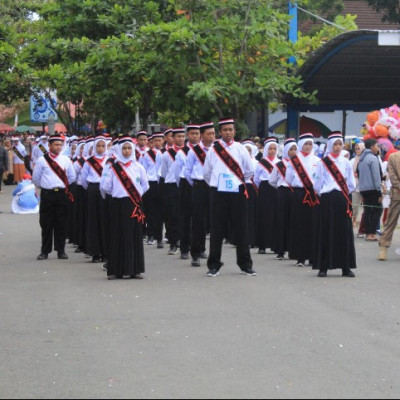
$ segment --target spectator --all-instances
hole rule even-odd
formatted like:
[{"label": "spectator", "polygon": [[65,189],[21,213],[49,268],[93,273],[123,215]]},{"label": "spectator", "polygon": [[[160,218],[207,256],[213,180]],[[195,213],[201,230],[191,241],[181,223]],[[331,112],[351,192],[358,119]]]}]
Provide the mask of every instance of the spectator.
[{"label": "spectator", "polygon": [[2,193],[3,174],[8,175],[9,165],[9,158],[7,150],[3,147],[3,139],[0,139],[0,193]]},{"label": "spectator", "polygon": [[365,149],[361,155],[358,166],[359,186],[363,200],[365,217],[366,231],[366,241],[378,241],[376,234],[382,212],[382,175],[380,163],[377,157],[379,150],[376,139],[369,139],[365,141]]}]

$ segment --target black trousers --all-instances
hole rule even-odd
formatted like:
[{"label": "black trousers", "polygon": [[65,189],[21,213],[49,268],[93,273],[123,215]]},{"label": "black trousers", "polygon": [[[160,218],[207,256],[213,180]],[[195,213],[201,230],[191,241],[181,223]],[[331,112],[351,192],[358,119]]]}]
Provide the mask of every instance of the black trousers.
[{"label": "black trousers", "polygon": [[154,238],[158,241],[162,241],[163,217],[163,202],[162,189],[160,184],[156,181],[150,181],[149,183],[150,187],[147,193],[143,196],[143,200],[145,207],[146,218],[147,224],[147,235]]},{"label": "black trousers", "polygon": [[3,174],[5,170],[3,169],[5,168],[0,168],[0,192],[2,188],[3,178]]},{"label": "black trousers", "polygon": [[206,237],[208,228],[210,224],[210,188],[205,181],[195,181],[193,187],[192,204],[193,208],[192,209],[193,215],[192,215],[191,238],[191,254],[192,258],[196,259],[200,257],[201,253],[205,252],[206,248]]},{"label": "black trousers", "polygon": [[191,237],[192,208],[192,188],[190,184],[186,180],[181,178],[179,186],[179,202],[180,206],[179,211],[179,228],[180,248],[182,253],[189,253],[190,249]]},{"label": "black trousers", "polygon": [[365,219],[366,229],[366,235],[372,235],[376,234],[379,224],[380,219],[382,215],[383,210],[382,205],[378,200],[382,196],[381,192],[374,190],[369,191],[365,191],[361,192],[363,199]]},{"label": "black trousers", "polygon": [[247,199],[244,193],[245,190],[243,184],[240,187],[240,193],[230,193],[218,192],[216,188],[211,188],[211,224],[210,247],[210,254],[208,260],[208,268],[220,270],[221,266],[222,246],[228,221],[230,221],[235,238],[236,246],[237,264],[241,270],[252,268],[253,264],[250,253],[249,245],[248,222],[248,210]]},{"label": "black trousers", "polygon": [[166,229],[169,241],[171,247],[177,246],[179,238],[179,191],[178,186],[174,183],[165,183],[163,191],[164,196],[165,212],[165,221]]},{"label": "black trousers", "polygon": [[42,189],[41,193],[40,214],[40,224],[42,231],[42,245],[41,252],[48,254],[52,252],[53,242],[53,234],[54,236],[54,247],[55,251],[63,253],[65,250],[66,235],[68,223],[68,218],[69,200],[67,195],[63,189],[57,191]]}]

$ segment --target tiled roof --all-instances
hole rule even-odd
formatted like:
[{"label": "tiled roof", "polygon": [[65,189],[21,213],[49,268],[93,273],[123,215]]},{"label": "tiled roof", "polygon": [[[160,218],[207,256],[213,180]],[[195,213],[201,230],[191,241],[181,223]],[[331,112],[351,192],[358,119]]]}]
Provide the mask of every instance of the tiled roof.
[{"label": "tiled roof", "polygon": [[[357,15],[356,22],[359,29],[378,29],[382,30],[393,29],[400,29],[400,26],[396,24],[391,24],[386,22],[382,22],[382,18],[385,13],[377,13],[374,9],[370,7],[366,1],[360,0],[344,0],[344,8],[341,14],[344,15],[348,14]],[[318,22],[316,23],[310,20],[308,20],[300,24],[299,30],[304,33],[308,33],[313,26],[317,24],[317,25],[321,24]]]}]

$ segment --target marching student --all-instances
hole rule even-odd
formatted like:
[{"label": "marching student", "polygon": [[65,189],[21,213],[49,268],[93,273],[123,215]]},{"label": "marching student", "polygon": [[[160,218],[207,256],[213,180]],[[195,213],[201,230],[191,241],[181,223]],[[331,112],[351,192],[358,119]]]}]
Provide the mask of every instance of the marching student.
[{"label": "marching student", "polygon": [[93,155],[86,160],[79,178],[79,182],[87,192],[87,228],[86,232],[87,242],[87,254],[92,256],[92,262],[96,264],[107,260],[107,246],[105,224],[105,202],[100,193],[100,184],[102,173],[107,161],[107,149],[106,138],[103,136],[97,136],[94,141],[93,151]]},{"label": "marching student", "polygon": [[[248,218],[249,234],[249,238],[250,248],[254,248],[256,245],[256,224],[257,220],[256,209],[258,194],[258,188],[254,182],[254,178],[246,179],[246,183],[247,191],[249,196],[248,201]],[[242,143],[249,153],[254,167],[256,170],[259,161],[255,158],[258,154],[258,148],[251,139],[245,139]]]},{"label": "marching student", "polygon": [[275,242],[274,217],[275,219],[276,189],[268,183],[275,164],[279,162],[279,158],[277,157],[278,147],[278,140],[274,137],[269,137],[264,142],[264,150],[263,157],[258,164],[254,176],[254,184],[258,187],[259,191],[257,199],[257,225],[256,229],[257,233],[257,242],[259,249],[258,254],[266,254],[266,249],[268,248],[272,249]]},{"label": "marching student", "polygon": [[341,153],[343,149],[343,137],[341,132],[334,132],[329,136],[327,148],[328,154],[318,165],[314,185],[315,189],[321,198],[320,215],[317,236],[317,248],[316,255],[313,261],[313,269],[319,269],[318,277],[327,277],[327,270],[342,269],[342,276],[349,277],[356,277],[351,270],[356,268],[356,258],[352,217],[352,209],[351,194],[356,187],[356,183],[352,166],[349,160],[344,157]]},{"label": "marching student", "polygon": [[314,179],[318,163],[320,159],[314,155],[313,148],[314,142],[312,133],[307,133],[299,136],[298,147],[298,152],[296,156],[292,157],[286,171],[286,181],[294,190],[292,198],[291,220],[289,246],[289,258],[298,260],[296,266],[301,267],[305,266],[306,260],[312,263],[315,250],[315,233],[318,221],[318,210],[320,202],[317,194],[314,188]]},{"label": "marching student", "polygon": [[145,216],[143,210],[142,196],[149,188],[146,172],[143,167],[137,161],[133,141],[128,135],[119,139],[119,149],[116,158],[104,172],[100,183],[101,191],[112,196],[111,205],[111,238],[109,259],[107,269],[107,275],[109,280],[126,278],[143,279],[142,275],[145,271],[145,265],[142,228]]},{"label": "marching student", "polygon": [[229,219],[232,225],[236,244],[237,263],[243,275],[256,276],[254,269],[249,247],[249,242],[247,208],[247,200],[248,196],[245,181],[254,175],[254,167],[248,152],[241,144],[234,141],[236,132],[234,119],[228,119],[219,121],[219,132],[221,136],[221,140],[216,141],[207,155],[204,168],[204,179],[211,188],[211,219],[210,252],[207,264],[209,269],[208,276],[213,277],[217,276],[222,266],[221,258],[223,241],[226,227]]},{"label": "marching student", "polygon": [[136,137],[137,143],[135,147],[135,152],[137,161],[140,162],[142,157],[144,156],[149,149],[148,144],[148,135],[147,131],[141,131],[137,133]]},{"label": "marching student", "polygon": [[144,201],[146,213],[147,227],[147,245],[153,245],[155,239],[157,242],[157,248],[165,248],[162,240],[163,218],[162,211],[163,213],[163,197],[160,189],[159,178],[159,172],[161,168],[162,155],[161,151],[164,135],[160,132],[156,132],[151,137],[152,146],[144,155],[141,159],[141,163],[146,171],[149,183],[149,190],[144,196]]},{"label": "marching student", "polygon": [[162,157],[161,170],[161,176],[164,181],[163,193],[165,201],[165,221],[168,238],[170,245],[169,255],[176,255],[178,252],[179,228],[179,192],[175,172],[175,162],[177,153],[183,148],[185,139],[185,128],[177,128],[173,130],[174,145],[165,152]]},{"label": "marching student", "polygon": [[207,229],[210,224],[210,188],[204,179],[204,166],[207,154],[215,140],[215,130],[213,121],[200,125],[200,143],[193,147],[189,152],[184,171],[187,182],[193,187],[192,200],[192,214],[191,235],[190,252],[192,259],[191,267],[200,267],[200,260],[209,258],[206,253],[206,241]]},{"label": "marching student", "polygon": [[293,138],[289,138],[284,142],[284,146],[282,160],[275,164],[274,170],[272,171],[269,182],[271,186],[275,187],[277,190],[277,198],[275,212],[275,242],[273,246],[273,249],[277,255],[276,260],[283,260],[285,254],[289,249],[289,239],[291,215],[292,197],[294,190],[288,183],[286,179],[286,171],[291,158],[295,156],[297,152],[297,143]]},{"label": "marching student", "polygon": [[59,135],[55,135],[49,138],[49,152],[37,160],[33,173],[32,181],[36,186],[41,188],[40,223],[42,230],[42,242],[41,253],[37,259],[40,260],[46,260],[52,251],[54,234],[54,249],[57,251],[59,259],[69,259],[65,252],[66,232],[68,221],[68,203],[73,200],[68,186],[76,180],[76,173],[71,161],[68,157],[61,155],[64,143],[64,138]]},{"label": "marching student", "polygon": [[31,166],[33,169],[36,163],[39,158],[47,153],[49,149],[48,140],[48,136],[44,135],[42,135],[39,140],[37,144],[34,148],[32,152],[31,162]]},{"label": "marching student", "polygon": [[179,189],[179,202],[180,206],[179,219],[179,231],[181,259],[185,260],[189,259],[191,227],[192,211],[192,187],[187,180],[184,174],[184,171],[189,151],[193,149],[193,147],[199,143],[200,139],[200,125],[188,125],[186,129],[188,142],[178,153],[176,157],[175,167],[175,174]]}]

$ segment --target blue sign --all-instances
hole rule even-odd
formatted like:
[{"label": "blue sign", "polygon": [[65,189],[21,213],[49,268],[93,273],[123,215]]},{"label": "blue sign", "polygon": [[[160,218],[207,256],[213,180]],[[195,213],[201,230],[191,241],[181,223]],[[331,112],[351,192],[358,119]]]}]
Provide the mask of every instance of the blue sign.
[{"label": "blue sign", "polygon": [[55,92],[53,91],[50,92],[50,98],[48,98],[45,92],[41,91],[31,96],[30,103],[30,118],[32,122],[48,122],[50,116],[54,116],[54,121],[57,121],[57,114],[55,110],[57,109],[57,97]]}]

